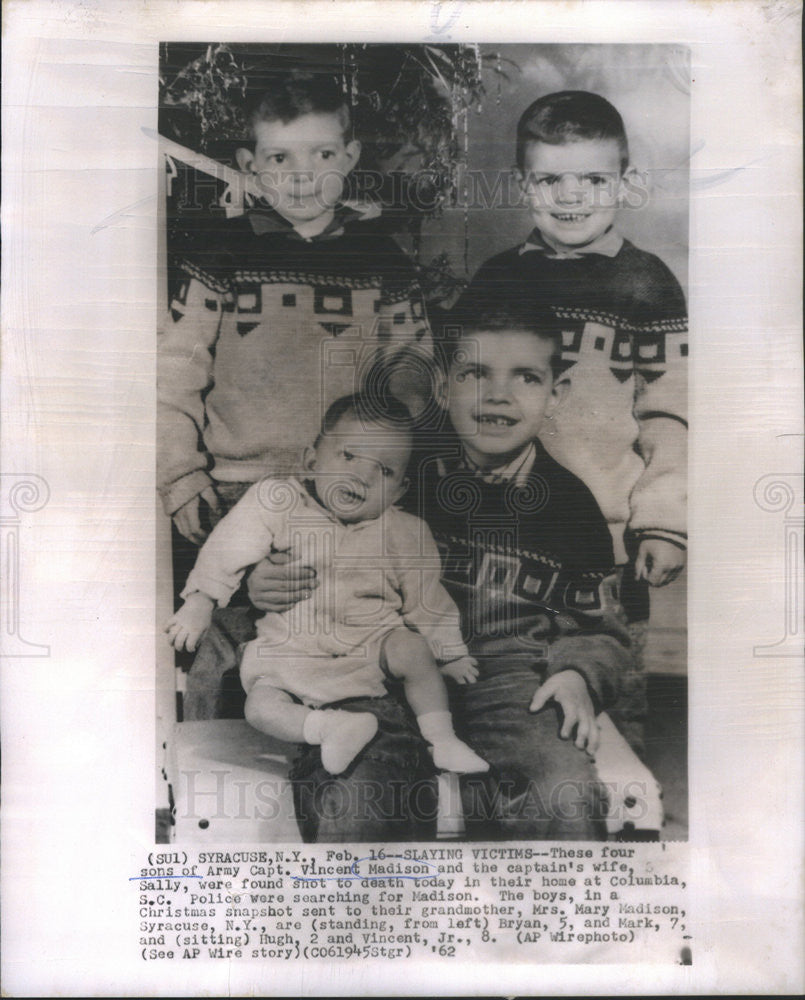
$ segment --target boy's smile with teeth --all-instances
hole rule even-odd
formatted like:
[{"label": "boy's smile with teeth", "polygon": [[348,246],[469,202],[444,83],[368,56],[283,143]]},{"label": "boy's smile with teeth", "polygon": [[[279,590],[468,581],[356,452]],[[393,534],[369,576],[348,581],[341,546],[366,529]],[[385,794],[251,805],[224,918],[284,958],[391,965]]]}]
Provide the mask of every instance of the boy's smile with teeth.
[{"label": "boy's smile with teeth", "polygon": [[526,147],[520,179],[524,197],[533,221],[545,241],[558,250],[571,250],[591,243],[609,229],[615,219],[622,182],[621,148],[615,139],[587,139],[555,145],[535,140]]},{"label": "boy's smile with teeth", "polygon": [[500,414],[479,414],[476,419],[480,423],[506,427],[513,426],[516,422],[514,419]]}]

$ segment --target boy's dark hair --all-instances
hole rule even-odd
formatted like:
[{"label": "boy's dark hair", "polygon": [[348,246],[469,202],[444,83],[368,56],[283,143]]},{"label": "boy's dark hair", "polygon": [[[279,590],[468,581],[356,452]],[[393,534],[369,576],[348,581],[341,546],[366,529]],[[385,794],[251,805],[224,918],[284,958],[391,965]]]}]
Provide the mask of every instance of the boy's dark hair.
[{"label": "boy's dark hair", "polygon": [[621,170],[625,172],[629,159],[628,141],[622,117],[611,103],[599,95],[585,91],[561,91],[544,96],[531,104],[520,118],[517,128],[516,162],[519,169],[523,171],[527,146],[538,141],[553,145],[561,145],[580,140],[602,140],[613,139],[618,143],[621,154]]},{"label": "boy's dark hair", "polygon": [[316,446],[323,436],[334,431],[341,419],[347,415],[353,416],[363,424],[401,431],[411,432],[412,418],[409,409],[394,397],[380,399],[368,393],[361,392],[338,398],[328,408],[323,418],[320,433],[315,442]]},{"label": "boy's dark hair", "polygon": [[298,70],[293,70],[269,79],[264,88],[253,99],[247,111],[247,117],[252,139],[254,139],[254,128],[260,121],[289,123],[307,114],[328,113],[337,115],[343,127],[345,138],[351,127],[350,107],[343,91],[335,77],[327,73],[316,73]]},{"label": "boy's dark hair", "polygon": [[557,380],[563,373],[562,358],[562,330],[560,322],[551,309],[534,303],[519,305],[496,303],[475,303],[453,311],[437,332],[435,348],[437,357],[444,371],[448,372],[460,342],[476,334],[487,333],[527,332],[538,338],[551,343],[553,348],[550,360],[553,379]]}]

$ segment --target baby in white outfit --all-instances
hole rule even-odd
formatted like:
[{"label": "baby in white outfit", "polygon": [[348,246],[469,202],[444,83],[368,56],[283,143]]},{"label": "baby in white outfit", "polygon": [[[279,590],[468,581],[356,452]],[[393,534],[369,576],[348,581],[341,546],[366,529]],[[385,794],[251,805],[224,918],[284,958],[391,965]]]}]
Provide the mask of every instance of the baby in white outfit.
[{"label": "baby in white outfit", "polygon": [[280,614],[269,613],[257,621],[258,637],[244,647],[240,676],[247,695],[245,714],[251,726],[284,740],[321,745],[322,765],[333,774],[342,773],[376,734],[378,721],[372,713],[320,708],[347,698],[385,696],[387,679],[399,678],[437,767],[458,772],[484,772],[489,766],[454,734],[442,673],[461,683],[474,683],[478,671],[461,637],[458,610],[440,582],[440,559],[426,523],[392,506],[408,488],[405,473],[411,450],[411,430],[398,414],[394,422],[376,413],[364,396],[338,399],[326,413],[320,436],[304,457],[305,479],[266,479],[254,485],[218,524],[204,544],[182,594],[184,603],[165,628],[175,648],[193,650],[210,623],[215,606],[226,606],[247,568],[276,549],[290,550],[302,565],[314,567],[320,583],[309,599]]}]

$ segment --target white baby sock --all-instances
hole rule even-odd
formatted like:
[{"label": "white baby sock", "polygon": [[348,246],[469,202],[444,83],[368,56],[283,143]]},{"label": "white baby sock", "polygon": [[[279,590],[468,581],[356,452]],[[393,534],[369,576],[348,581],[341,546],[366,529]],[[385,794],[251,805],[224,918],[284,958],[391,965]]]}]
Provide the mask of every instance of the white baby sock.
[{"label": "white baby sock", "polygon": [[312,745],[321,745],[322,766],[331,774],[338,774],[344,771],[364,746],[368,744],[378,730],[377,718],[371,713],[356,713],[334,709],[332,710],[312,710],[306,717],[303,724],[303,735],[306,742]]},{"label": "white baby sock", "polygon": [[459,773],[472,773],[489,771],[489,764],[471,750],[469,746],[458,738],[453,730],[452,719],[448,711],[424,713],[416,718],[423,737],[431,746],[430,750],[435,764],[438,768]]}]

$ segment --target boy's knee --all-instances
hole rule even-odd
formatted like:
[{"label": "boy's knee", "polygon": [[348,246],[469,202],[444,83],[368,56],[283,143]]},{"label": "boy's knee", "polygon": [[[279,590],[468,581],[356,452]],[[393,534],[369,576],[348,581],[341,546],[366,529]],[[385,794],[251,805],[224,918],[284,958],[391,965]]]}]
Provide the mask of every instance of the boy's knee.
[{"label": "boy's knee", "polygon": [[247,722],[253,727],[257,728],[261,714],[261,708],[260,699],[255,697],[253,691],[247,695],[244,707],[244,716]]}]

